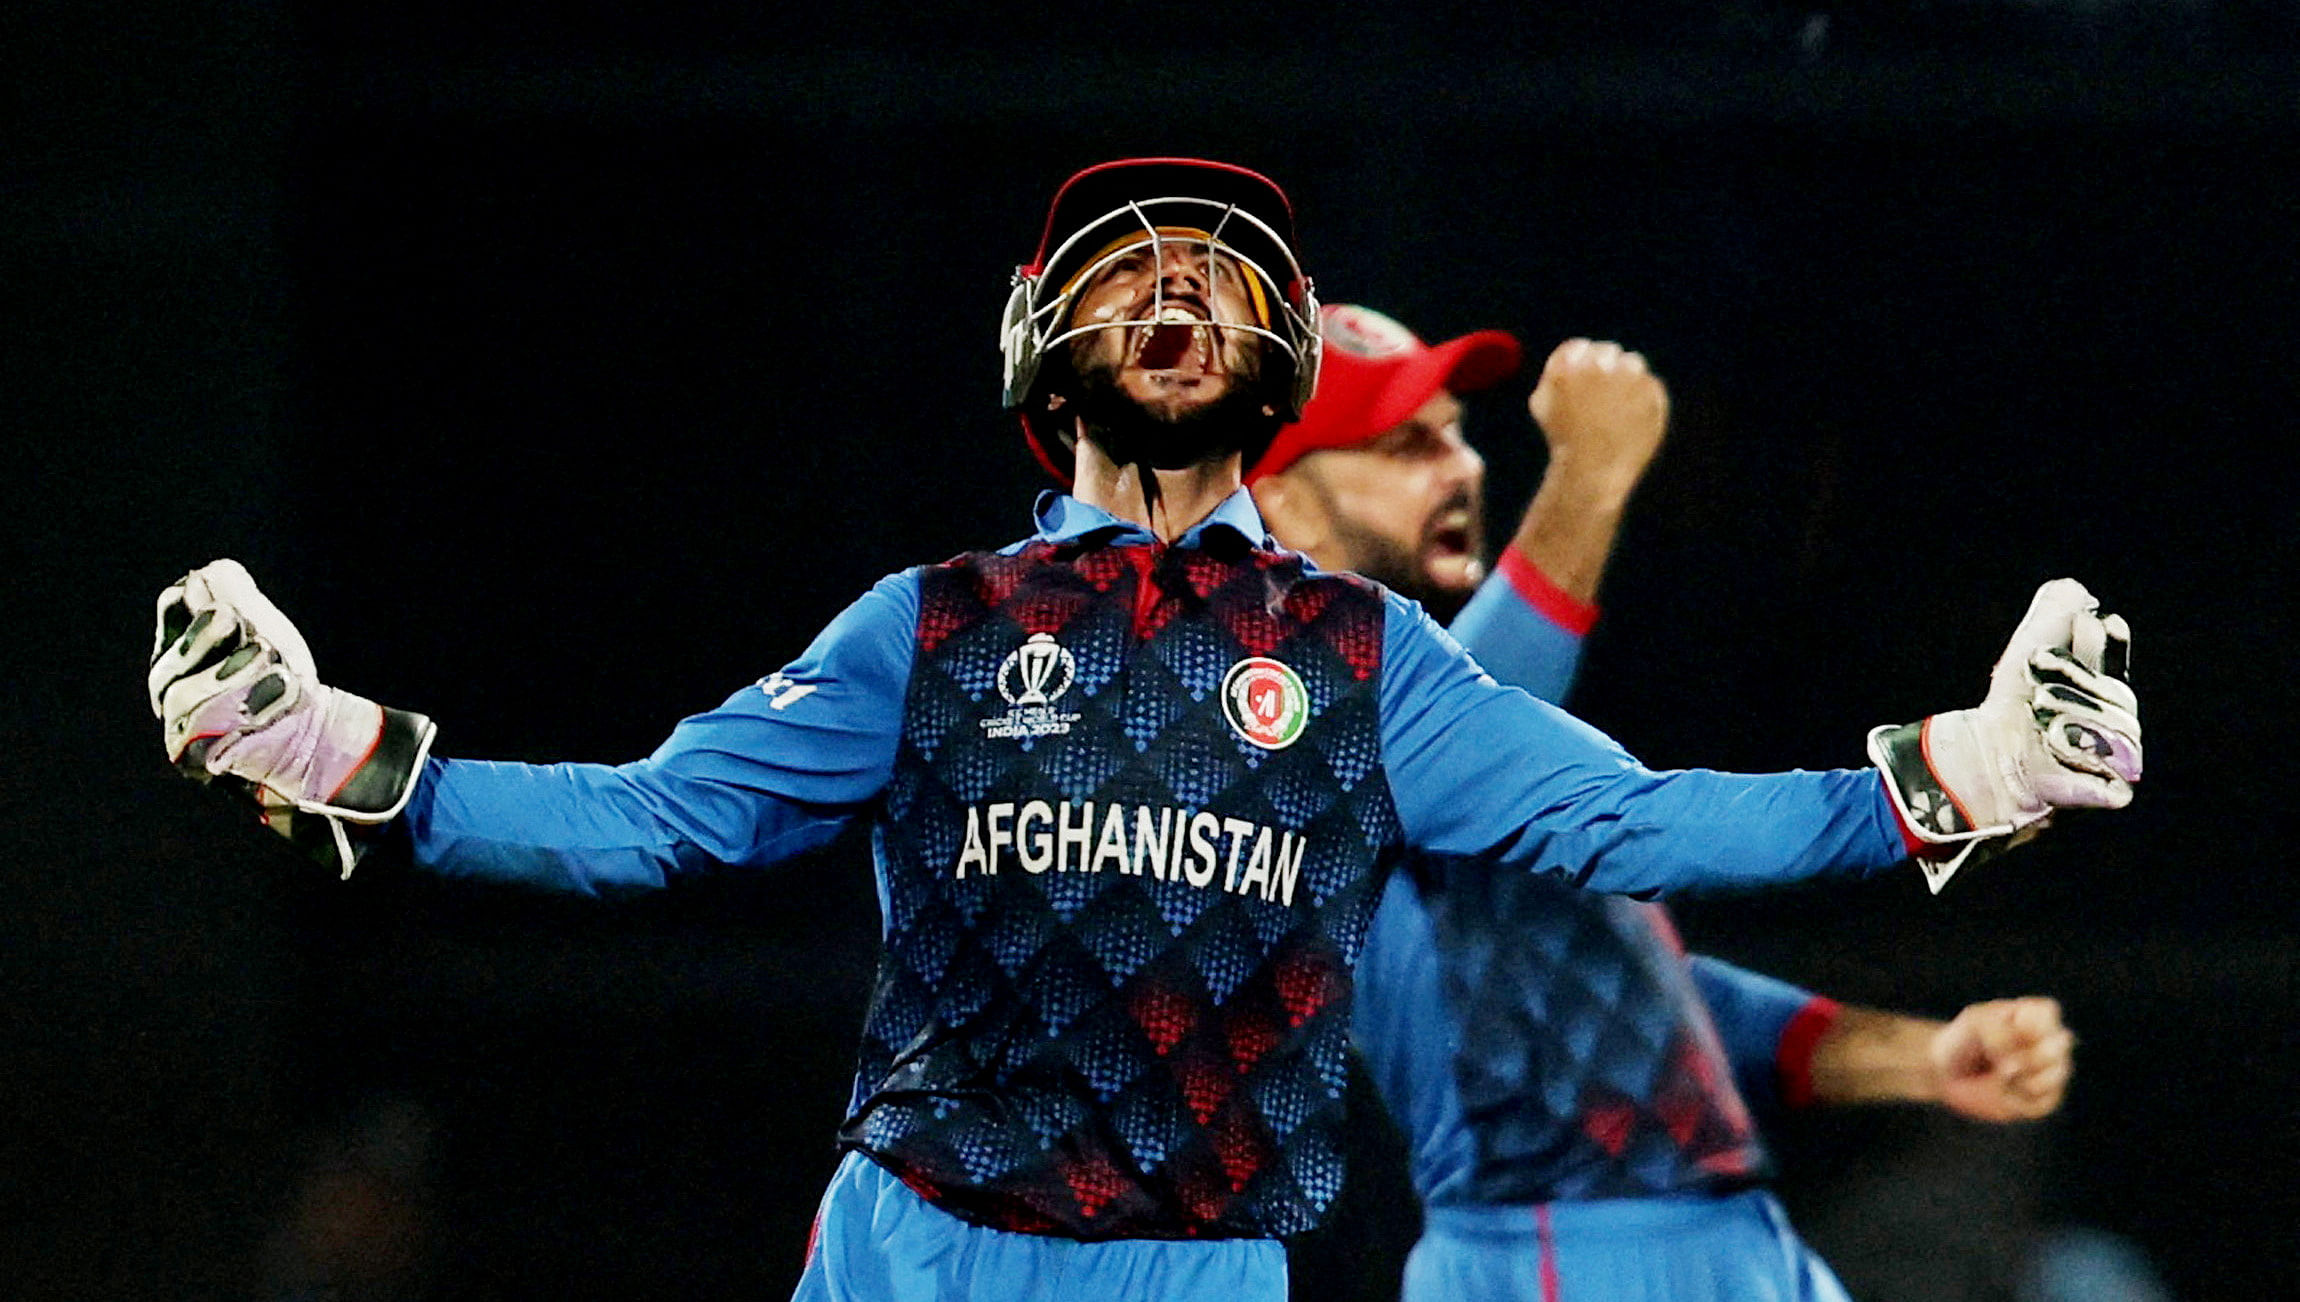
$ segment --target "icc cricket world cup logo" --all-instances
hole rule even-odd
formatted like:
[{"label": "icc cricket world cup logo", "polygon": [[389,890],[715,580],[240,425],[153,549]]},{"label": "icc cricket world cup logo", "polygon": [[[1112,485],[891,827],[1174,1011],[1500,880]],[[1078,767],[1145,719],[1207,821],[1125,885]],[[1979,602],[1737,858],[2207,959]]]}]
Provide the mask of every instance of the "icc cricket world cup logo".
[{"label": "icc cricket world cup logo", "polygon": [[980,720],[985,736],[1019,740],[1026,744],[1034,738],[1067,734],[1080,717],[1079,713],[1058,711],[1053,706],[1073,685],[1077,668],[1072,653],[1047,633],[1032,635],[1006,657],[998,669],[994,684],[1010,708],[1004,713]]},{"label": "icc cricket world cup logo", "polygon": [[1075,663],[1071,653],[1046,633],[1032,635],[1003,662],[997,676],[997,688],[1010,705],[1021,707],[1050,705],[1070,688],[1075,675]]}]

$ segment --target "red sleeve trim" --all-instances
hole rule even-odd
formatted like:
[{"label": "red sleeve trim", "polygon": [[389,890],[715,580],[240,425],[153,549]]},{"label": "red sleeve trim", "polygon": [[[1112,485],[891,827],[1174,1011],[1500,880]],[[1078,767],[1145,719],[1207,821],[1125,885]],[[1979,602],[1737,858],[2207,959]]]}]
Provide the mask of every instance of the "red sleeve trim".
[{"label": "red sleeve trim", "polygon": [[1534,1206],[1539,1249],[1539,1276],[1542,1302],[1560,1302],[1562,1294],[1550,1205],[1543,1202]]},{"label": "red sleeve trim", "polygon": [[1515,546],[1503,547],[1496,567],[1520,598],[1549,620],[1575,636],[1585,636],[1595,624],[1600,610],[1595,604],[1580,600],[1561,589]]},{"label": "red sleeve trim", "polygon": [[1777,1051],[1777,1064],[1783,1102],[1790,1107],[1807,1107],[1813,1102],[1812,1058],[1819,1042],[1837,1022],[1842,1012],[1841,1004],[1824,996],[1815,995],[1789,1019],[1782,1032]]}]

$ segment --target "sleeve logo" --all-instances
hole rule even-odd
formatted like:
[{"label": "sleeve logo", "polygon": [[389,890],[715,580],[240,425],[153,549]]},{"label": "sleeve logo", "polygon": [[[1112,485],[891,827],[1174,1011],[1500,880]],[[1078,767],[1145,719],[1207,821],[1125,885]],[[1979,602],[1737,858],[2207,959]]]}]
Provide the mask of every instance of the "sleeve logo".
[{"label": "sleeve logo", "polygon": [[777,671],[759,682],[758,687],[769,700],[769,707],[776,711],[781,711],[817,690],[817,684],[795,682],[784,671]]},{"label": "sleeve logo", "polygon": [[1311,715],[1307,692],[1299,676],[1289,666],[1268,657],[1252,657],[1235,663],[1225,676],[1219,693],[1226,719],[1242,739],[1265,750],[1280,750],[1298,741]]}]

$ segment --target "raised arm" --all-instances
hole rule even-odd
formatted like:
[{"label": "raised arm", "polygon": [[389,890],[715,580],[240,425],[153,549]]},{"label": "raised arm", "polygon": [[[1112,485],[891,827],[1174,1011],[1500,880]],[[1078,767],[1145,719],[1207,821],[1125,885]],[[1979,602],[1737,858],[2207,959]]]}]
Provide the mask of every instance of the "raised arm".
[{"label": "raised arm", "polygon": [[1580,640],[1595,622],[1597,594],[1629,501],[1660,446],[1668,421],[1668,390],[1640,355],[1612,343],[1573,338],[1553,349],[1527,405],[1547,444],[1547,464],[1539,486],[1510,542],[1502,549],[1493,571],[1453,623],[1452,631],[1497,678],[1561,704],[1578,662]]},{"label": "raised arm", "polygon": [[1548,446],[1548,465],[1508,549],[1548,578],[1567,599],[1593,604],[1630,498],[1661,447],[1669,416],[1668,391],[1641,355],[1615,343],[1576,338],[1560,344],[1551,354],[1527,405]]}]

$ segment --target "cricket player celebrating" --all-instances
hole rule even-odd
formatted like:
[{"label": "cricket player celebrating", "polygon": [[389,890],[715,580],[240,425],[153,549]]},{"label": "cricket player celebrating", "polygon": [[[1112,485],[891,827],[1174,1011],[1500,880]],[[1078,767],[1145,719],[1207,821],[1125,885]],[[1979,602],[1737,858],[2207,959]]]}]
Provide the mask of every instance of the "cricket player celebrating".
[{"label": "cricket player celebrating", "polygon": [[655,888],[677,873],[762,866],[824,842],[855,817],[870,821],[886,941],[842,1145],[797,1295],[802,1299],[1283,1298],[1284,1236],[1314,1225],[1340,1185],[1341,1094],[1355,967],[1391,862],[1407,848],[1477,860],[1495,876],[1551,876],[1610,893],[1753,885],[1883,869],[1917,854],[1953,860],[2039,824],[2057,807],[2125,805],[2140,762],[2134,697],[2100,661],[2103,620],[2074,581],[2050,584],[2019,628],[1981,705],[1878,731],[1871,769],[1755,775],[1647,769],[1598,732],[1488,675],[1415,604],[1355,576],[1323,573],[1271,542],[1240,476],[1315,387],[1321,338],[1287,200],[1266,177],[1225,163],[1149,158],[1087,168],[1057,193],[1035,256],[1018,270],[1000,336],[1008,403],[1071,492],[1042,496],[1031,537],[889,576],[837,617],[796,660],[677,726],[654,754],[632,763],[529,765],[432,756],[432,723],[324,684],[301,637],[233,562],[206,565],[163,594],[149,686],[170,755],[189,774],[247,789],[274,828],[346,870],[377,838],[396,838],[425,870],[586,893]]},{"label": "cricket player celebrating", "polygon": [[[1770,1169],[1752,1114],[1787,1104],[1884,1100],[1933,1102],[1986,1121],[2032,1120],[2056,1109],[2069,1079],[2073,1042],[2052,999],[1976,1003],[1947,1023],[1846,1006],[1708,957],[1687,958],[1663,907],[1437,859],[1411,858],[1389,879],[1358,968],[1357,1041],[1405,1134],[1425,1229],[1406,1266],[1407,1302],[1564,1298],[1579,1302],[1700,1302],[1704,1299],[1844,1299],[1834,1275],[1796,1238],[1763,1182]],[[1622,515],[1667,429],[1668,392],[1640,355],[1608,343],[1572,339],[1551,353],[1528,405],[1549,444],[1549,466],[1525,518],[1488,577],[1481,562],[1483,460],[1463,437],[1460,394],[1485,389],[1517,370],[1520,347],[1508,334],[1486,330],[1429,347],[1399,322],[1360,306],[1324,308],[1321,388],[1298,422],[1283,430],[1248,479],[1272,533],[1326,569],[1354,569],[1439,611],[1462,610],[1453,631],[1498,676],[1554,702],[1568,691]]]}]

